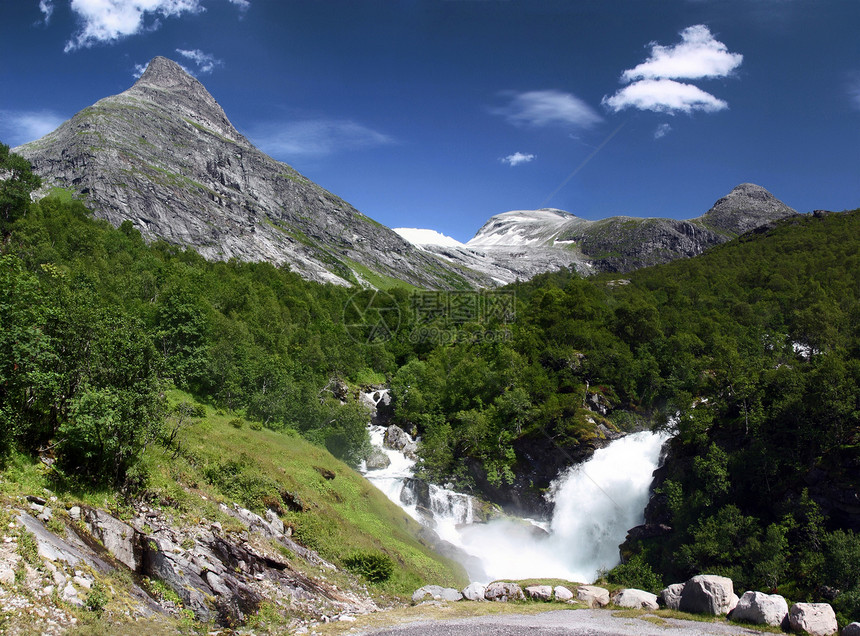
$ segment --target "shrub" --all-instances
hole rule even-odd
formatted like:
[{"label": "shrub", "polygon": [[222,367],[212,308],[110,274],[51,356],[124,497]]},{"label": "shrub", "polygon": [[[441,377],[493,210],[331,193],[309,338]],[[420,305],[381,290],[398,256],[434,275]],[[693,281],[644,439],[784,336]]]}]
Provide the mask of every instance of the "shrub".
[{"label": "shrub", "polygon": [[617,566],[610,571],[607,575],[608,582],[616,584],[644,590],[658,594],[663,587],[663,583],[660,576],[654,573],[650,566],[645,561],[641,554],[635,554],[628,561]]},{"label": "shrub", "polygon": [[344,565],[349,571],[362,576],[372,583],[379,583],[388,580],[394,571],[394,564],[391,558],[387,555],[382,553],[368,552],[358,552],[344,559]]}]

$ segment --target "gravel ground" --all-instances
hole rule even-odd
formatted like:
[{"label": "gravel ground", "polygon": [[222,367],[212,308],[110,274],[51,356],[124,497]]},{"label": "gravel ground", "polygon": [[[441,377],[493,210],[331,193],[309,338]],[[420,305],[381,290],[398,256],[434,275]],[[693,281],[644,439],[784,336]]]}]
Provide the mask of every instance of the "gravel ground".
[{"label": "gravel ground", "polygon": [[496,636],[668,636],[700,636],[704,634],[761,636],[761,632],[734,625],[719,623],[710,623],[664,618],[646,614],[637,617],[621,616],[616,612],[604,610],[557,610],[534,615],[511,614],[442,621],[421,622],[360,633],[370,636],[481,636],[489,634]]}]

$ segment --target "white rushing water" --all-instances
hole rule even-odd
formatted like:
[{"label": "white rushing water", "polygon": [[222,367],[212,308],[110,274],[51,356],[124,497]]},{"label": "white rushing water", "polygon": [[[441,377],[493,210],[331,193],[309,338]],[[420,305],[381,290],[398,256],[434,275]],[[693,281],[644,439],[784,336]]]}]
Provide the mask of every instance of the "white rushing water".
[{"label": "white rushing water", "polygon": [[[479,560],[487,579],[561,578],[572,581],[592,582],[601,569],[610,569],[619,563],[619,546],[624,540],[629,529],[643,522],[653,472],[658,466],[660,450],[668,436],[647,431],[628,435],[595,452],[589,460],[561,474],[552,484],[549,496],[554,506],[551,519],[545,522],[515,519],[500,519],[485,523],[475,523],[471,497],[430,484],[423,496],[424,506],[419,505],[419,485],[412,481],[414,462],[397,450],[383,449],[392,463],[385,469],[364,471],[366,477],[392,500],[420,522],[433,528],[441,538],[453,544]],[[371,442],[381,449],[385,428],[374,425],[371,429]]]}]

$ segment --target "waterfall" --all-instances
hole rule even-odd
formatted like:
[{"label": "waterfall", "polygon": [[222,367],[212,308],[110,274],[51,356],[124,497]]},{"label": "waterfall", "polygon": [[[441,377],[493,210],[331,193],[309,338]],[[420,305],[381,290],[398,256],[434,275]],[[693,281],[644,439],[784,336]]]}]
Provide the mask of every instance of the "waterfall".
[{"label": "waterfall", "polygon": [[[624,540],[629,529],[643,522],[653,472],[658,466],[660,450],[668,435],[644,432],[628,435],[595,452],[589,460],[565,471],[551,485],[548,498],[554,505],[551,519],[545,521],[505,518],[476,524],[471,496],[413,479],[414,461],[395,450],[383,449],[391,462],[387,468],[376,470],[363,469],[365,477],[419,522],[434,529],[439,536],[480,561],[484,575],[490,579],[558,578],[577,582],[592,582],[602,569],[610,569],[619,563],[618,547]],[[385,427],[371,426],[370,431],[372,443],[381,449]]]}]

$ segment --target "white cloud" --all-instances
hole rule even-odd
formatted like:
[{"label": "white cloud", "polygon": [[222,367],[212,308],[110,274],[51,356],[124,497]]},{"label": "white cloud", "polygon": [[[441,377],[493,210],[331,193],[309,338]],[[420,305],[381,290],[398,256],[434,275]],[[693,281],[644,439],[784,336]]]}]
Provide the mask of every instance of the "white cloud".
[{"label": "white cloud", "polygon": [[176,50],[179,54],[195,63],[200,74],[207,74],[212,72],[216,66],[222,65],[224,61],[217,59],[211,54],[205,53],[199,49],[187,50],[177,48]]},{"label": "white cloud", "polygon": [[[148,30],[158,29],[160,17],[177,17],[185,13],[195,14],[205,11],[201,0],[71,0],[71,9],[77,16],[80,23],[80,30],[66,43],[65,52],[88,47],[98,43],[111,42]],[[250,7],[250,0],[228,0],[243,11]],[[54,0],[40,0],[40,10],[43,4],[50,6]]]},{"label": "white cloud", "polygon": [[689,113],[694,111],[715,112],[729,108],[726,102],[691,84],[675,81],[679,79],[696,80],[727,77],[739,67],[743,60],[742,54],[728,52],[726,45],[716,40],[705,25],[695,25],[685,29],[680,33],[682,41],[674,46],[663,46],[654,42],[650,44],[651,54],[646,61],[622,73],[621,81],[630,85],[618,90],[612,97],[604,96],[602,103],[616,112],[629,107],[672,114],[679,111]]},{"label": "white cloud", "polygon": [[667,79],[643,80],[634,83],[620,90],[611,97],[604,97],[603,103],[616,112],[632,107],[637,109],[672,114],[678,111],[689,113],[694,111],[715,112],[729,108],[727,103],[704,91],[695,86]]},{"label": "white cloud", "polygon": [[39,9],[44,16],[44,22],[47,26],[54,11],[53,0],[40,0],[39,5]]},{"label": "white cloud", "polygon": [[557,124],[570,124],[578,127],[587,128],[603,120],[586,102],[571,94],[555,90],[543,90],[518,93],[514,94],[509,104],[505,107],[493,110],[494,114],[504,115],[512,124],[542,126]]},{"label": "white cloud", "polygon": [[666,136],[672,129],[670,124],[666,123],[661,123],[657,128],[654,133],[654,139],[660,139]]},{"label": "white cloud", "polygon": [[743,54],[730,53],[725,44],[716,40],[706,25],[695,25],[684,29],[680,34],[683,42],[672,46],[662,46],[655,42],[651,42],[651,55],[646,61],[629,70],[624,71],[621,78],[624,83],[642,79],[697,79],[726,77],[742,64]]},{"label": "white cloud", "polygon": [[318,119],[280,124],[272,124],[260,126],[249,135],[259,147],[270,155],[293,158],[298,157],[320,157],[344,150],[353,150],[387,145],[396,143],[391,137],[358,123],[348,120]]},{"label": "white cloud", "polygon": [[138,79],[142,76],[146,69],[148,65],[146,64],[135,64],[133,74],[134,79]]},{"label": "white cloud", "polygon": [[516,152],[500,159],[500,161],[507,164],[512,167],[525,163],[530,162],[537,158],[535,154]]},{"label": "white cloud", "polygon": [[0,110],[0,136],[3,142],[13,147],[40,138],[59,127],[66,119],[50,111],[12,111]]}]

